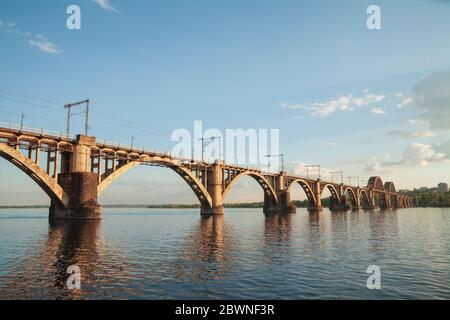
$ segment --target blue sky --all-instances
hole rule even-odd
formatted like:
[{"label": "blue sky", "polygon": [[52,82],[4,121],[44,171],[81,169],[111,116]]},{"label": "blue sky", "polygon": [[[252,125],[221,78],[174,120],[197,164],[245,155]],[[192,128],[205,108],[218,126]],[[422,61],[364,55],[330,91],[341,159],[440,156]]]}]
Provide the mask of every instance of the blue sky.
[{"label": "blue sky", "polygon": [[[345,176],[360,176],[361,180],[375,174],[395,182],[398,188],[433,186],[442,181],[450,182],[449,158],[450,98],[444,92],[450,92],[450,2],[429,0],[367,1],[174,1],[129,1],[119,0],[41,1],[37,4],[20,0],[10,1],[2,0],[0,7],[0,122],[18,123],[21,111],[26,114],[25,125],[64,131],[65,127],[64,103],[88,98],[92,99],[91,135],[127,143],[132,135],[136,137],[135,144],[167,150],[171,149],[170,133],[177,128],[193,129],[193,120],[202,120],[205,128],[279,128],[281,149],[291,167],[299,169],[303,163],[319,163],[325,168],[345,171]],[[193,202],[196,198],[174,173],[161,169],[138,168],[124,177],[102,195],[102,202]],[[47,197],[28,178],[5,161],[0,159],[0,175],[9,178],[13,185],[0,184],[0,203],[47,202]],[[261,200],[263,195],[253,180],[243,180],[230,195],[230,201]],[[367,8],[372,3],[381,7],[382,30],[369,31],[366,26]],[[80,5],[82,15],[81,30],[68,30],[66,8],[72,4]],[[73,130],[82,132],[82,115],[74,115]]]}]

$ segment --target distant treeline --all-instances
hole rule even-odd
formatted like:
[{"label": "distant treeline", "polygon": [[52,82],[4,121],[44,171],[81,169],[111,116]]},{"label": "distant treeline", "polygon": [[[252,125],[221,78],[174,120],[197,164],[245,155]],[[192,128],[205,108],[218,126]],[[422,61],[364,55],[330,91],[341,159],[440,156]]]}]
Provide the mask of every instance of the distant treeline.
[{"label": "distant treeline", "polygon": [[409,193],[409,194],[417,198],[418,202],[417,206],[422,207],[450,207],[450,192],[413,192]]},{"label": "distant treeline", "polygon": [[17,206],[11,205],[2,205],[1,207],[0,205],[0,209],[27,209],[44,208],[49,208],[49,205],[15,205]]},{"label": "distant treeline", "polygon": [[[149,208],[184,209],[189,209],[200,208],[200,204],[155,204],[151,205],[145,204],[139,204],[135,205],[129,204],[124,204],[122,205],[102,205],[102,207],[107,208]],[[264,208],[264,202],[251,202],[249,203],[228,203],[224,204],[224,207],[229,208]],[[44,208],[48,208],[48,205],[19,205],[15,206],[11,205],[0,206],[0,209],[23,209]],[[301,200],[296,200],[292,202],[298,207],[308,207],[308,200],[299,201]],[[329,199],[322,199],[322,204],[324,207],[329,206]]]}]

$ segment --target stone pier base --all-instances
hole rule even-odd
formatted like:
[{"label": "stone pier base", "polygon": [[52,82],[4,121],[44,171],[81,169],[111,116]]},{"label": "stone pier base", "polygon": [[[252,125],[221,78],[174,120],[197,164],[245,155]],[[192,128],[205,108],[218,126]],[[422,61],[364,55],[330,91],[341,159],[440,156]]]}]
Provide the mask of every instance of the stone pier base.
[{"label": "stone pier base", "polygon": [[323,206],[310,206],[309,205],[308,210],[310,213],[315,213],[323,211]]},{"label": "stone pier base", "polygon": [[65,191],[68,196],[65,206],[52,202],[49,213],[49,218],[52,219],[81,220],[102,219],[102,209],[97,200],[97,195],[98,177],[96,173],[84,172],[76,172],[74,173],[64,173],[59,175],[58,182]]},{"label": "stone pier base", "polygon": [[49,219],[54,220],[102,220],[102,208],[100,205],[88,206],[81,206],[69,208],[63,208],[56,204],[52,203],[49,209]]},{"label": "stone pier base", "polygon": [[201,215],[204,216],[220,215],[224,215],[224,207],[222,204],[221,206],[217,206],[212,208],[206,208],[202,207],[201,210]]}]

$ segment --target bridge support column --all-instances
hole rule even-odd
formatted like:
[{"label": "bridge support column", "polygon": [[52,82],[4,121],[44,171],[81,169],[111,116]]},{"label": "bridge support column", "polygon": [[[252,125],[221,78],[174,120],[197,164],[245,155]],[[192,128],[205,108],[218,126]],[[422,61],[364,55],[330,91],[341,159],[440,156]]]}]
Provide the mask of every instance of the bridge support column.
[{"label": "bridge support column", "polygon": [[330,211],[340,212],[347,211],[352,209],[352,205],[349,203],[348,202],[346,197],[344,196],[346,195],[342,195],[340,200],[334,197],[330,197]]},{"label": "bridge support column", "polygon": [[308,210],[310,212],[319,212],[323,210],[323,207],[321,201],[321,189],[320,180],[318,180],[315,182],[314,189],[315,203],[310,203]]},{"label": "bridge support column", "polygon": [[375,192],[374,190],[370,190],[370,197],[369,201],[370,199],[369,209],[373,210],[374,209],[379,209],[379,208],[376,203],[375,198],[376,197]]},{"label": "bridge support column", "polygon": [[270,195],[265,192],[264,193],[264,205],[263,210],[264,214],[268,215],[277,214],[281,212],[280,210],[280,206],[275,203]]},{"label": "bridge support column", "polygon": [[50,219],[65,219],[69,220],[84,219],[102,219],[102,209],[97,200],[97,174],[88,172],[76,172],[74,173],[64,173],[59,175],[58,182],[68,195],[67,203],[65,208],[53,202],[51,203],[50,212]]},{"label": "bridge support column", "polygon": [[222,188],[223,177],[222,173],[223,167],[223,162],[219,161],[214,164],[212,168],[212,172],[207,177],[207,190],[211,197],[212,203],[212,208],[207,207],[202,204],[201,211],[201,215],[223,215],[224,213],[223,199]]},{"label": "bridge support column", "polygon": [[264,203],[264,214],[272,214],[276,213],[287,214],[296,213],[296,208],[295,204],[291,201],[290,192],[291,191],[285,190],[284,177],[285,172],[280,172],[280,175],[277,176],[275,181],[274,188],[277,194],[278,204],[274,203],[272,198],[267,194],[265,194]]},{"label": "bridge support column", "polygon": [[355,201],[356,202],[355,205],[351,208],[354,210],[361,210],[362,208],[361,199],[360,188],[358,187],[356,188]]},{"label": "bridge support column", "polygon": [[296,213],[296,207],[294,203],[290,199],[290,191],[281,191],[277,193],[278,200],[278,204],[274,203],[273,199],[269,194],[265,193],[264,196],[264,206],[263,210],[264,214],[268,215],[282,213],[280,214],[285,214]]},{"label": "bridge support column", "polygon": [[49,215],[50,219],[65,219],[69,220],[84,219],[102,219],[102,209],[98,202],[98,178],[97,173],[91,173],[91,146],[95,145],[95,137],[91,137],[78,135],[76,143],[73,147],[73,151],[70,157],[69,172],[61,173],[58,176],[58,182],[67,195],[68,199],[65,199],[65,207],[52,201]]},{"label": "bridge support column", "polygon": [[291,201],[290,192],[291,191],[280,191],[278,194],[279,203],[280,207],[280,213],[285,214],[296,213],[296,208],[295,204]]}]

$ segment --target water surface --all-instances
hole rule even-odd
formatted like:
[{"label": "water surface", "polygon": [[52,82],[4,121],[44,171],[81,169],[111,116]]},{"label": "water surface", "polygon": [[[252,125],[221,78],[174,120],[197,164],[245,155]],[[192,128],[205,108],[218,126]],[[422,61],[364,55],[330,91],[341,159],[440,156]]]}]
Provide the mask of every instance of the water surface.
[{"label": "water surface", "polygon": [[[318,215],[299,208],[296,214],[265,217],[259,209],[227,209],[223,217],[201,218],[197,210],[181,209],[104,209],[104,221],[87,223],[71,222],[48,223],[48,211],[43,209],[25,210],[0,210],[0,299],[41,299],[268,299],[450,299],[450,209],[426,209],[418,208],[387,211],[332,213],[326,210]],[[366,288],[367,268],[370,264],[381,267],[381,290],[370,290]],[[81,290],[68,290],[66,284],[68,276],[67,267],[71,265],[78,265],[81,270]]]}]

